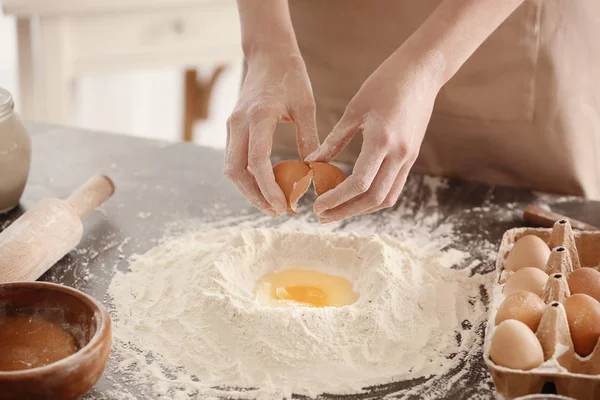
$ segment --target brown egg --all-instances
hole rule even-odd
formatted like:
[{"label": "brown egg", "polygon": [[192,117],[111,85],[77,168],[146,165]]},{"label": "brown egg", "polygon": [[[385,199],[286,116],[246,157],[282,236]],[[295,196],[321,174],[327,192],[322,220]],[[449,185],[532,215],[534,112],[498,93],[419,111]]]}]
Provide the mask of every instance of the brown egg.
[{"label": "brown egg", "polygon": [[545,271],[545,267],[551,252],[547,244],[540,238],[534,235],[526,235],[521,238],[515,243],[506,260],[504,267],[506,270],[517,271],[522,268],[529,267],[534,267]]},{"label": "brown egg", "polygon": [[522,291],[520,292],[516,292],[506,297],[499,307],[495,319],[495,324],[498,325],[506,320],[513,319],[525,323],[534,333],[537,329],[546,305],[540,297],[530,292]]},{"label": "brown egg", "polygon": [[273,169],[275,180],[285,195],[287,202],[287,212],[294,215],[296,214],[296,205],[298,201],[306,192],[310,186],[313,174],[312,171],[308,165],[302,161],[296,160],[285,160],[276,164]]},{"label": "brown egg", "polygon": [[286,198],[288,206],[287,212],[294,215],[296,214],[296,205],[298,201],[306,192],[314,178],[315,191],[318,196],[334,188],[345,179],[343,172],[338,168],[328,163],[316,162],[308,164],[302,161],[296,160],[285,160],[276,164],[273,169],[275,180],[282,190]]},{"label": "brown egg", "polygon": [[517,271],[509,277],[504,286],[503,291],[504,295],[508,296],[516,292],[523,291],[527,291],[535,294],[541,297],[542,295],[542,291],[548,279],[548,275],[543,271],[537,268],[531,267],[526,267]]},{"label": "brown egg", "polygon": [[585,294],[574,294],[567,298],[563,304],[566,312],[569,328],[575,351],[582,356],[588,356],[593,350],[600,337],[600,303],[591,297]]},{"label": "brown egg", "polygon": [[344,181],[346,177],[342,171],[337,167],[328,163],[318,162],[309,163],[314,173],[314,181],[315,193],[319,196],[334,188]]},{"label": "brown egg", "polygon": [[567,280],[571,294],[586,294],[594,298],[595,300],[600,301],[600,272],[590,268],[579,268],[568,275]]},{"label": "brown egg", "polygon": [[489,354],[490,358],[496,365],[519,370],[529,370],[540,366],[544,361],[543,349],[539,341],[536,336],[528,326],[519,321],[510,319],[502,322],[493,330]]}]

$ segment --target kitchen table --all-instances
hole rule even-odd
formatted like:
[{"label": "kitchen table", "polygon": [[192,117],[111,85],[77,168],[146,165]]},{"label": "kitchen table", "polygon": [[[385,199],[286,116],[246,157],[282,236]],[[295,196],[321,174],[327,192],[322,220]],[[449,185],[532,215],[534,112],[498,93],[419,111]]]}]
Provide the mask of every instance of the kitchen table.
[{"label": "kitchen table", "polygon": [[[223,152],[184,143],[172,143],[38,124],[27,124],[32,137],[33,157],[31,174],[20,207],[8,214],[0,217],[0,230],[39,200],[47,196],[64,197],[95,173],[104,173],[113,178],[117,188],[113,197],[85,221],[84,237],[79,246],[40,279],[72,286],[94,296],[106,304],[111,301],[105,292],[116,269],[126,271],[130,254],[143,252],[155,246],[167,233],[175,235],[181,225],[172,225],[177,221],[192,221],[198,226],[236,215],[252,218],[259,215],[222,175]],[[456,247],[468,251],[477,259],[483,242],[498,244],[505,230],[522,225],[521,211],[527,204],[539,202],[549,203],[554,210],[600,227],[600,203],[579,198],[545,194],[507,188],[495,187],[455,180],[450,180],[437,189],[435,211],[441,215],[440,222],[453,221],[456,228]],[[494,388],[482,358],[480,345],[446,376],[423,378],[411,381],[396,382],[369,389],[367,393],[347,398],[373,399],[384,396],[401,397],[406,390],[417,385],[421,388],[419,398],[428,396],[428,380],[453,382],[442,395],[437,391],[434,397],[451,399],[490,398]],[[376,217],[385,233],[385,220],[392,218],[406,218],[407,204],[420,209],[422,217],[432,210],[424,205],[432,189],[426,182],[432,178],[412,175],[399,202],[405,206],[381,212]],[[86,399],[121,399],[116,393],[128,392],[135,398],[150,398],[130,382],[123,382],[113,367],[116,360],[112,357],[103,377]],[[494,273],[494,263],[485,262],[475,270],[478,274]],[[484,324],[473,327],[481,336],[484,332]],[[342,223],[338,229],[344,231],[346,226]],[[486,290],[482,290],[481,296],[487,296]]]}]

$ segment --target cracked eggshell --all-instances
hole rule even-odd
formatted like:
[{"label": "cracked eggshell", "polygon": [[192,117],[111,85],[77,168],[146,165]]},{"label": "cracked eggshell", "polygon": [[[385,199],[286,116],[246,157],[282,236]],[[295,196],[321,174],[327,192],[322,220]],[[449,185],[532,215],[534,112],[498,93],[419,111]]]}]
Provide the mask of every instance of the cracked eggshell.
[{"label": "cracked eggshell", "polygon": [[306,192],[314,180],[315,193],[319,196],[337,186],[345,179],[345,175],[340,169],[333,165],[327,163],[315,162],[309,164],[299,160],[285,160],[276,164],[273,168],[275,180],[284,194],[287,202],[287,212],[293,215],[297,214],[296,209],[296,205],[298,201]]},{"label": "cracked eggshell", "polygon": [[298,201],[306,192],[310,186],[312,180],[313,172],[309,166],[302,161],[296,160],[285,160],[278,163],[273,167],[273,171],[276,183],[278,184],[285,196],[287,203],[287,212],[293,215],[297,214],[296,211],[296,205]]},{"label": "cracked eggshell", "polygon": [[310,166],[314,173],[314,181],[315,193],[319,196],[334,188],[346,179],[345,174],[337,167],[331,164],[322,162],[311,162]]}]

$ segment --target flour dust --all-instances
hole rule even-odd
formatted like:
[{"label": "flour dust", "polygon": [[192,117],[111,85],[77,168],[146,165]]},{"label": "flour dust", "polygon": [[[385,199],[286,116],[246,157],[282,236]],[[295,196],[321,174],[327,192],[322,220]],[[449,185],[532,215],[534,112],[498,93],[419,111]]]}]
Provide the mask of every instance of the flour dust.
[{"label": "flour dust", "polygon": [[[112,372],[120,377],[113,390],[104,392],[104,398],[124,400],[139,398],[183,399],[194,398],[289,398],[292,393],[313,397],[322,393],[358,394],[380,389],[392,393],[396,382],[414,379],[414,383],[397,389],[404,396],[421,393],[426,384],[428,395],[435,399],[470,371],[460,367],[480,354],[487,303],[485,289],[493,279],[486,265],[493,263],[495,245],[473,236],[476,246],[457,245],[458,225],[438,210],[437,191],[444,188],[444,180],[425,177],[422,181],[424,196],[412,201],[401,200],[395,210],[322,226],[305,201],[298,216],[275,219],[252,214],[194,221],[176,221],[168,225],[157,247],[142,255],[132,257],[128,272],[117,272],[109,288],[114,326],[114,347]],[[253,297],[254,284],[264,273],[283,268],[292,261],[305,263],[310,268],[342,276],[352,282],[361,296],[357,303],[340,308],[313,308],[277,309],[260,307]],[[465,210],[475,215],[483,210]],[[509,212],[497,218],[512,218]]]}]

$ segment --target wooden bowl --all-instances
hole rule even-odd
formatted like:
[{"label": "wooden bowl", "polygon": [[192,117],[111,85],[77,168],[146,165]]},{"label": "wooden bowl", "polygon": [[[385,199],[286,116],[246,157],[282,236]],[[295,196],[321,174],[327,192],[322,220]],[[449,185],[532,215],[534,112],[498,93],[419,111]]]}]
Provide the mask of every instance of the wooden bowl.
[{"label": "wooden bowl", "polygon": [[102,375],[110,352],[111,342],[111,322],[107,310],[95,299],[75,289],[56,284],[41,282],[16,282],[0,284],[0,316],[21,315],[32,315],[42,317],[57,324],[74,337],[77,350],[74,354],[50,364],[35,368],[12,371],[0,371],[0,400],[15,399],[55,400],[60,399],[68,400],[81,398],[92,388]]}]

